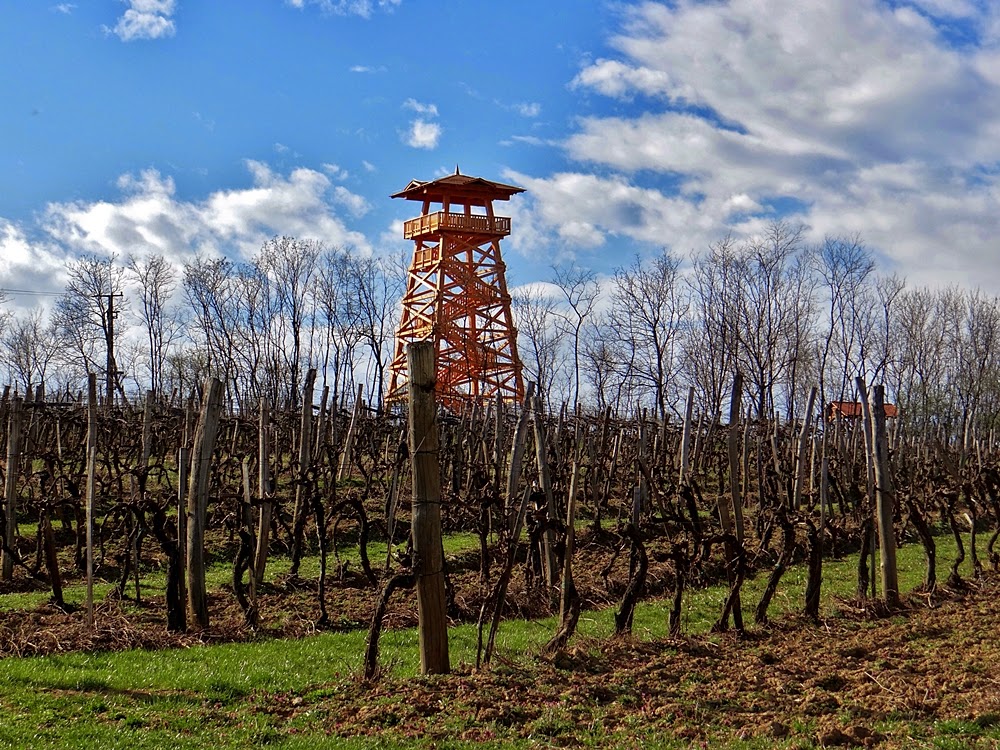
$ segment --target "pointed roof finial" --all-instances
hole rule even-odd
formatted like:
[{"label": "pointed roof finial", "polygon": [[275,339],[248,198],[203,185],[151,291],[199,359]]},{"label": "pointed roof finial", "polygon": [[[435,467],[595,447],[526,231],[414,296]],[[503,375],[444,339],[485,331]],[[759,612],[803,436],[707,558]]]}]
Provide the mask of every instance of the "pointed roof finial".
[{"label": "pointed roof finial", "polygon": [[460,165],[456,164],[455,175],[459,175],[460,174],[459,170],[459,166]]}]

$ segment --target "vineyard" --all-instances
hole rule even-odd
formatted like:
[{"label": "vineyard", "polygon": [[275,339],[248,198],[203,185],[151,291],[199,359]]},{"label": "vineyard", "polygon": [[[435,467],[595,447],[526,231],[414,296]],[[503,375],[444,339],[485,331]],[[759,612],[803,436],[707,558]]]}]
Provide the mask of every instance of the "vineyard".
[{"label": "vineyard", "polygon": [[[804,594],[788,607],[818,632],[831,626],[821,604],[824,569],[852,560],[850,592],[839,591],[841,616],[870,621],[995,587],[1000,529],[1000,469],[992,443],[957,441],[939,433],[908,434],[890,419],[875,386],[857,415],[823,419],[810,406],[797,424],[745,420],[734,409],[727,424],[697,416],[690,406],[682,423],[569,410],[550,411],[532,394],[518,407],[497,402],[432,418],[438,444],[431,485],[439,486],[447,622],[471,626],[475,644],[464,667],[488,673],[530,655],[496,647],[513,622],[557,616],[549,636],[532,652],[547,662],[587,670],[588,649],[645,661],[657,647],[576,634],[582,613],[610,612],[605,638],[632,633],[637,605],[651,599],[666,603],[665,642],[698,660],[700,647],[690,643],[691,600],[712,587],[723,592],[709,630],[736,635],[735,652],[769,628],[789,570],[805,571]],[[253,414],[225,412],[218,381],[209,380],[199,396],[169,404],[150,392],[140,404],[101,405],[95,387],[75,401],[4,395],[1,410],[5,446],[0,651],[9,656],[188,646],[201,643],[298,638],[321,631],[365,633],[364,675],[374,687],[398,659],[379,638],[419,622],[412,589],[431,556],[418,548],[415,479],[406,414],[378,413],[363,402],[331,404],[308,373],[299,410],[271,410],[265,400]],[[898,548],[920,548],[924,562],[919,584],[904,591],[895,575]],[[737,377],[732,401],[741,403]]]}]

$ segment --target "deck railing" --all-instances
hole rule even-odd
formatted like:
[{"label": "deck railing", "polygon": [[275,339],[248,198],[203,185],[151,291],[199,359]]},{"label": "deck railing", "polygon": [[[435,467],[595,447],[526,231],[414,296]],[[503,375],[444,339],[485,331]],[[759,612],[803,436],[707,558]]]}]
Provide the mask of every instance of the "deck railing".
[{"label": "deck railing", "polygon": [[404,222],[404,239],[411,239],[436,233],[443,230],[466,231],[472,233],[506,236],[510,233],[511,221],[510,217],[477,215],[439,211],[435,213],[423,215]]}]

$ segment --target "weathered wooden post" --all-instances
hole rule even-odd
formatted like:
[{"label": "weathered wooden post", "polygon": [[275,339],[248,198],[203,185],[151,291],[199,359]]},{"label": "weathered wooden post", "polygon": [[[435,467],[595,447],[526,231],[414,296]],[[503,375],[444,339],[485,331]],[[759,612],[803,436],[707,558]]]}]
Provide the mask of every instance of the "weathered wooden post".
[{"label": "weathered wooden post", "polygon": [[695,391],[694,387],[690,387],[688,394],[680,448],[680,473],[679,477],[681,485],[686,483],[689,477],[691,434]]},{"label": "weathered wooden post", "polygon": [[535,382],[527,382],[524,400],[512,440],[511,454],[507,480],[506,504],[505,511],[508,515],[511,524],[515,523],[517,495],[524,449],[534,395]]},{"label": "weathered wooden post", "polygon": [[[548,520],[556,520],[557,515],[547,456],[546,432],[543,420],[543,412],[541,398],[536,396],[534,400],[534,411],[533,418],[536,458],[540,488],[545,495]],[[551,528],[547,528],[543,535],[543,560],[547,586],[554,587],[557,581],[554,534]]]},{"label": "weathered wooden post", "polygon": [[6,516],[6,527],[4,531],[4,547],[0,559],[1,575],[6,582],[13,578],[14,554],[16,541],[17,481],[21,457],[20,452],[21,415],[23,401],[22,397],[15,397],[11,402],[9,413],[8,430],[8,438],[4,501],[4,508]]},{"label": "weathered wooden post", "polygon": [[438,434],[436,416],[436,398],[435,347],[433,342],[414,342],[407,346],[409,421],[409,444],[411,459],[413,492],[412,505],[413,569],[415,575],[419,622],[418,631],[422,674],[437,674],[450,672],[449,660],[440,511],[441,500]]},{"label": "weathered wooden post", "polygon": [[96,374],[90,373],[88,379],[88,414],[86,482],[86,620],[88,627],[94,628],[93,582],[94,559],[93,552],[94,508],[95,504],[96,484],[97,422],[97,397]]},{"label": "weathered wooden post", "polygon": [[[733,515],[735,523],[734,531],[738,542],[742,545],[744,537],[744,525],[740,476],[740,448],[739,443],[741,431],[740,423],[743,379],[742,375],[738,370],[735,374],[731,394],[727,440],[727,450],[729,462],[729,480]],[[720,510],[725,505],[720,496]],[[723,524],[725,528],[725,514],[721,513]]]},{"label": "weathered wooden post", "polygon": [[254,570],[254,577],[257,588],[263,584],[268,554],[272,509],[269,466],[270,456],[270,422],[269,403],[266,397],[261,397],[259,409],[259,453],[258,476],[258,495],[260,502]]},{"label": "weathered wooden post", "polygon": [[340,464],[337,475],[337,482],[351,475],[351,463],[353,455],[353,447],[359,427],[359,423],[363,415],[364,403],[363,399],[364,387],[364,383],[359,384],[354,407],[345,440]]},{"label": "weathered wooden post", "polygon": [[[311,488],[309,484],[309,472],[311,465],[313,391],[317,371],[312,367],[307,374],[303,390],[303,399],[300,425],[297,478],[293,516],[293,532],[290,575],[294,576],[298,574],[305,543],[305,527],[309,512]],[[319,533],[324,533],[321,528]]]},{"label": "weathered wooden post", "polygon": [[205,383],[202,407],[195,434],[192,452],[192,462],[187,503],[187,590],[189,621],[201,628],[207,628],[209,624],[205,575],[205,557],[204,540],[208,501],[208,492],[212,453],[215,445],[221,413],[223,386],[219,379],[212,377]]},{"label": "weathered wooden post", "polygon": [[878,529],[882,588],[886,603],[892,607],[899,606],[899,590],[896,557],[896,545],[893,526],[894,494],[888,462],[888,437],[886,432],[884,398],[884,385],[878,384],[873,387],[871,396],[873,461],[875,480],[876,512]]},{"label": "weathered wooden post", "polygon": [[806,450],[808,446],[811,429],[812,414],[817,394],[818,388],[813,386],[809,394],[804,420],[799,434],[797,447],[793,491],[793,508],[797,510],[801,509],[801,501],[806,471]]},{"label": "weathered wooden post", "polygon": [[[875,494],[876,479],[874,464],[875,459],[874,436],[874,424],[871,404],[867,388],[863,377],[857,376],[855,380],[863,415],[863,432],[865,451],[865,461],[867,472],[867,494],[869,527],[870,531],[867,542],[871,561],[871,571],[870,582],[872,599],[877,596],[877,587],[874,564],[877,542],[877,500]],[[865,559],[862,553],[861,560]],[[865,593],[859,590],[859,594]]]}]

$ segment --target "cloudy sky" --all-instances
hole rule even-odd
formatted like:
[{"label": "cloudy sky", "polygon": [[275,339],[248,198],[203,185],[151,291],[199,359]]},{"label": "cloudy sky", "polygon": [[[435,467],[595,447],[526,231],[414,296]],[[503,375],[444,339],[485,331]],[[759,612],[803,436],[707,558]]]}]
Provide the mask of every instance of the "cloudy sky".
[{"label": "cloudy sky", "polygon": [[92,0],[62,3],[9,0],[0,9],[0,288],[33,290],[56,289],[65,259],[81,253],[161,253],[180,261],[198,254],[250,255],[267,238],[280,233],[378,253],[401,250],[400,224],[420,207],[387,197],[413,179],[431,179],[454,170],[522,185],[528,191],[498,210],[515,218],[505,250],[512,285],[548,278],[550,263],[573,260],[600,273],[666,245],[686,254],[731,233],[750,233],[775,217],[804,223],[812,236],[859,233],[879,255],[881,266],[921,284],[960,283],[1000,294],[998,167],[1000,160],[1000,9],[988,0],[737,0],[709,2],[604,2],[600,0],[465,0],[444,5],[410,0]]}]

